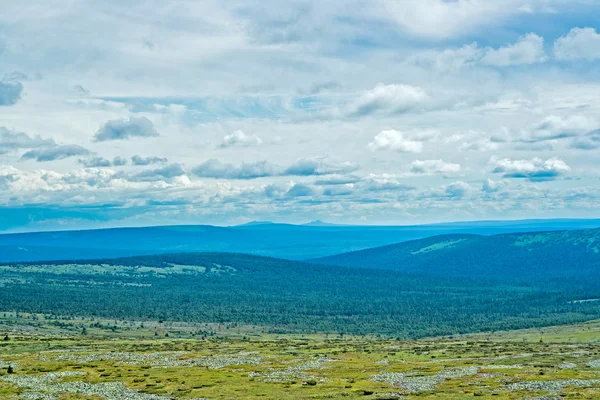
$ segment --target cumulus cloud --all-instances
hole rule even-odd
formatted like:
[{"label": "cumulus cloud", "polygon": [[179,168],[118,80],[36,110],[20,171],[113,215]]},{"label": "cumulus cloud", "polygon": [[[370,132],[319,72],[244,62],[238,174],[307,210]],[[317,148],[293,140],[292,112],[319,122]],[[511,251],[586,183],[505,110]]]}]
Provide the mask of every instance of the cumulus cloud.
[{"label": "cumulus cloud", "polygon": [[180,164],[174,163],[167,166],[161,168],[148,170],[135,174],[127,178],[127,179],[131,181],[142,182],[151,182],[163,180],[168,180],[185,175],[186,173]]},{"label": "cumulus cloud", "polygon": [[415,36],[438,40],[456,37],[466,34],[479,27],[487,24],[496,23],[511,16],[525,13],[530,9],[523,7],[532,4],[524,0],[507,0],[500,2],[493,1],[469,0],[448,1],[444,0],[423,0],[408,3],[402,1],[382,0],[383,6],[381,10],[385,13],[385,17],[399,25],[402,29]]},{"label": "cumulus cloud", "polygon": [[435,174],[439,173],[444,174],[451,174],[460,172],[461,168],[461,164],[449,163],[442,160],[415,160],[411,165],[410,172],[417,174]]},{"label": "cumulus cloud", "polygon": [[450,198],[463,198],[469,195],[473,192],[473,188],[467,182],[457,181],[443,187],[443,191],[444,195]]},{"label": "cumulus cloud", "polygon": [[576,149],[583,150],[592,150],[600,148],[600,129],[596,130],[590,132],[583,136],[578,137],[573,139],[570,144],[569,147]]},{"label": "cumulus cloud", "polygon": [[309,186],[302,184],[296,184],[293,186],[287,191],[286,196],[289,197],[306,197],[311,196],[315,194],[315,191]]},{"label": "cumulus cloud", "polygon": [[125,158],[117,156],[113,160],[113,165],[116,166],[123,166],[127,164],[128,162],[129,161]]},{"label": "cumulus cloud", "polygon": [[20,100],[23,89],[22,83],[15,81],[0,81],[0,106],[11,106],[16,104]]},{"label": "cumulus cloud", "polygon": [[529,134],[526,134],[522,141],[535,142],[568,138],[578,136],[589,132],[599,127],[597,120],[590,117],[579,115],[573,115],[567,117],[553,116],[549,116],[533,126]]},{"label": "cumulus cloud", "polygon": [[292,164],[283,171],[282,175],[303,176],[317,176],[353,172],[359,168],[356,164],[349,162],[338,163],[331,160],[326,157],[313,157],[311,158],[303,158],[298,160]]},{"label": "cumulus cloud", "polygon": [[548,59],[544,49],[544,39],[533,32],[521,37],[514,43],[499,48],[485,47],[480,47],[476,42],[457,48],[451,48],[440,50],[426,50],[408,58],[409,63],[433,69],[444,72],[451,71],[458,72],[460,69],[477,65],[484,65],[496,67],[506,67],[518,65],[526,65],[545,62]]},{"label": "cumulus cloud", "polygon": [[336,185],[338,186],[333,186],[325,188],[323,191],[323,195],[328,196],[346,196],[351,195],[354,193],[354,189],[352,185]]},{"label": "cumulus cloud", "polygon": [[485,193],[493,193],[497,192],[504,186],[503,182],[498,181],[494,181],[490,179],[488,179],[483,183],[482,187],[482,191]]},{"label": "cumulus cloud", "polygon": [[123,119],[113,120],[108,121],[95,133],[94,140],[98,142],[117,140],[123,140],[135,137],[146,137],[144,138],[160,136],[156,130],[152,121],[145,117],[132,117],[127,120]]},{"label": "cumulus cloud", "polygon": [[223,148],[236,147],[246,147],[257,146],[263,143],[261,139],[255,135],[246,135],[242,130],[237,130],[232,133],[224,137],[223,141],[219,147]]},{"label": "cumulus cloud", "polygon": [[12,131],[4,127],[0,127],[0,154],[4,154],[22,149],[32,149],[42,147],[51,147],[57,144],[51,139],[44,139],[39,136],[31,137],[24,133]]},{"label": "cumulus cloud", "polygon": [[343,185],[352,184],[357,182],[361,180],[360,176],[352,175],[344,175],[334,174],[334,175],[327,177],[322,178],[315,181],[315,185],[325,186],[330,185]]},{"label": "cumulus cloud", "polygon": [[570,166],[566,162],[559,158],[551,158],[545,161],[537,157],[531,160],[513,160],[508,158],[499,160],[492,160],[493,166],[493,173],[503,174],[503,177],[510,178],[524,178],[533,181],[539,181],[555,179],[571,170]]},{"label": "cumulus cloud", "polygon": [[251,163],[245,163],[238,167],[231,164],[222,163],[215,159],[211,159],[196,167],[191,171],[196,175],[201,177],[221,179],[254,179],[258,178],[278,175],[281,171],[281,167],[270,163],[266,161]]},{"label": "cumulus cloud", "polygon": [[554,44],[554,56],[559,60],[567,61],[574,60],[581,60],[592,61],[600,59],[600,34],[593,28],[574,28],[566,35],[557,39]]},{"label": "cumulus cloud", "polygon": [[373,151],[384,150],[388,150],[411,153],[421,153],[423,150],[423,143],[420,141],[409,139],[407,138],[405,133],[394,130],[384,130],[374,137],[373,141],[368,144],[367,148]]},{"label": "cumulus cloud", "polygon": [[371,192],[406,191],[410,191],[415,189],[413,186],[407,185],[398,180],[396,177],[388,175],[381,175],[371,174],[365,178],[358,183],[357,182],[357,186],[364,190]]},{"label": "cumulus cloud", "polygon": [[92,157],[94,158],[84,159],[80,159],[79,162],[81,164],[88,168],[103,167],[110,167],[113,165],[111,161],[102,157]]},{"label": "cumulus cloud", "polygon": [[168,162],[168,159],[163,157],[144,157],[137,155],[135,155],[131,158],[133,165],[140,166],[145,166],[153,164],[157,164],[166,163]]},{"label": "cumulus cloud", "polygon": [[446,71],[459,70],[464,67],[476,64],[482,57],[484,52],[477,43],[473,43],[457,48],[446,49],[439,51],[427,51],[408,58],[410,63],[429,68],[433,68],[439,71]]},{"label": "cumulus cloud", "polygon": [[483,64],[499,67],[526,64],[531,64],[543,62],[547,59],[544,49],[544,39],[536,34],[530,33],[520,38],[515,44],[495,49],[487,49],[481,60]]},{"label": "cumulus cloud", "polygon": [[232,164],[221,163],[220,161],[213,159],[207,161],[192,170],[195,175],[202,177],[222,179],[254,179],[263,177],[284,176],[319,176],[353,172],[358,168],[356,164],[348,162],[344,162],[340,163],[330,160],[326,157],[312,157],[299,159],[287,167],[284,167],[264,161],[249,163],[244,163],[238,167]]},{"label": "cumulus cloud", "polygon": [[33,159],[39,162],[46,162],[58,160],[76,156],[82,156],[90,154],[89,150],[77,145],[54,145],[56,146],[47,147],[31,150],[22,155],[22,159],[28,160]]},{"label": "cumulus cloud", "polygon": [[392,114],[404,113],[421,105],[429,98],[426,93],[422,88],[404,84],[391,84],[387,85],[379,84],[376,87],[363,93],[348,106],[347,114],[350,116],[363,116],[381,112]]}]

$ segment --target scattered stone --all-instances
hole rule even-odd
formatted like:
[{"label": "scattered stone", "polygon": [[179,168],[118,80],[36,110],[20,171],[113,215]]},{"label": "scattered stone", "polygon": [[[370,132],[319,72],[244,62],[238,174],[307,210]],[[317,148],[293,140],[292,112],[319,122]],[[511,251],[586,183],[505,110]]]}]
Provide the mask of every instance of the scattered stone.
[{"label": "scattered stone", "polygon": [[523,390],[528,391],[544,391],[553,394],[558,394],[566,387],[586,388],[600,385],[600,380],[589,380],[567,379],[568,380],[544,381],[528,381],[513,383],[507,386],[507,391],[514,391]]},{"label": "scattered stone", "polygon": [[408,393],[418,393],[424,391],[435,391],[437,385],[444,382],[449,379],[455,379],[467,376],[475,375],[479,372],[479,367],[462,367],[458,368],[446,369],[434,375],[428,376],[414,376],[415,373],[395,373],[385,372],[372,377],[371,380],[374,382],[380,382],[387,383]]},{"label": "scattered stone", "polygon": [[[84,372],[58,372],[41,375],[19,375],[5,376],[0,378],[5,382],[13,384],[20,388],[26,388],[35,390],[35,392],[28,394],[27,400],[52,400],[57,397],[47,397],[54,394],[70,394],[90,396],[97,396],[109,400],[170,400],[171,398],[143,393],[126,387],[122,382],[110,382],[93,384],[85,382],[56,382],[63,378],[86,375]],[[45,392],[48,394],[43,394],[38,392]]]},{"label": "scattered stone", "polygon": [[318,359],[297,364],[282,370],[272,369],[268,372],[253,372],[249,373],[249,377],[253,378],[257,378],[263,382],[276,383],[281,383],[300,380],[305,382],[310,381],[315,381],[319,383],[329,382],[329,380],[308,374],[304,371],[317,370],[325,368],[324,363],[336,361],[331,359]]}]

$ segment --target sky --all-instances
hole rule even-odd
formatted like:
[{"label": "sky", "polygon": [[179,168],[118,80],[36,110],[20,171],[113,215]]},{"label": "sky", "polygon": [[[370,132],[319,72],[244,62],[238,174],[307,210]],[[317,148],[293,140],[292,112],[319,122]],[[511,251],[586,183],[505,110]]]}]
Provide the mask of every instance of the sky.
[{"label": "sky", "polygon": [[239,224],[255,220],[297,223],[319,219],[334,223],[399,225],[468,220],[543,218],[599,218],[600,209],[600,3],[592,0],[326,0],[229,0],[102,0],[0,0],[0,191],[0,231],[15,231],[174,224]]}]

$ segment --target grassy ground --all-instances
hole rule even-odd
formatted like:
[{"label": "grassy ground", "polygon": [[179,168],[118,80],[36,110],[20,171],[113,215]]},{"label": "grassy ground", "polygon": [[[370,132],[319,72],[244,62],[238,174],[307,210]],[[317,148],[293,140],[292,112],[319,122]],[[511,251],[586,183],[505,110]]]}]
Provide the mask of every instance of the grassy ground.
[{"label": "grassy ground", "polygon": [[52,318],[47,316],[0,313],[0,399],[129,399],[156,400],[177,398],[186,399],[396,399],[470,399],[474,397],[502,399],[600,399],[600,322],[540,329],[428,339],[417,341],[400,341],[374,337],[288,336],[270,334],[257,328],[222,324],[174,324],[156,321],[135,322],[68,318]]}]

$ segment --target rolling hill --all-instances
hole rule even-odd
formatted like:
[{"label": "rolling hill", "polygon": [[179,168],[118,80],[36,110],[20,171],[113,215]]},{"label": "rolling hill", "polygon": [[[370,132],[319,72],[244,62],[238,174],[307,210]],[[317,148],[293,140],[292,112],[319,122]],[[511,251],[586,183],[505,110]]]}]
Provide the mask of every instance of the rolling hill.
[{"label": "rolling hill", "polygon": [[444,234],[469,234],[492,235],[501,233],[582,228],[587,227],[600,227],[600,220],[531,220],[527,221],[496,221],[407,226],[352,226],[332,225],[317,221],[306,225],[297,225],[262,222],[232,227],[220,227],[205,225],[168,226],[48,232],[0,234],[0,262],[109,258],[150,254],[185,252],[235,252],[299,260],[327,256],[339,253],[363,249]]},{"label": "rolling hill", "polygon": [[504,234],[491,236],[457,234],[437,236],[311,260],[309,262],[344,266],[391,270],[408,273],[449,277],[488,277],[506,279],[545,280],[574,277],[587,278],[598,277],[600,273],[600,229]]},{"label": "rolling hill", "polygon": [[[541,275],[533,276],[526,281],[512,281],[500,275],[457,277],[453,275],[429,276],[386,270],[320,265],[250,255],[226,253],[181,253],[111,259],[22,263],[7,263],[0,266],[0,311],[14,311],[77,316],[112,318],[133,321],[152,319],[174,321],[213,322],[259,326],[268,332],[381,334],[404,337],[416,337],[532,327],[584,321],[600,317],[600,301],[579,301],[600,298],[600,279],[597,273],[593,276],[586,273],[554,281]],[[475,239],[461,235],[465,240],[455,245]]]}]

